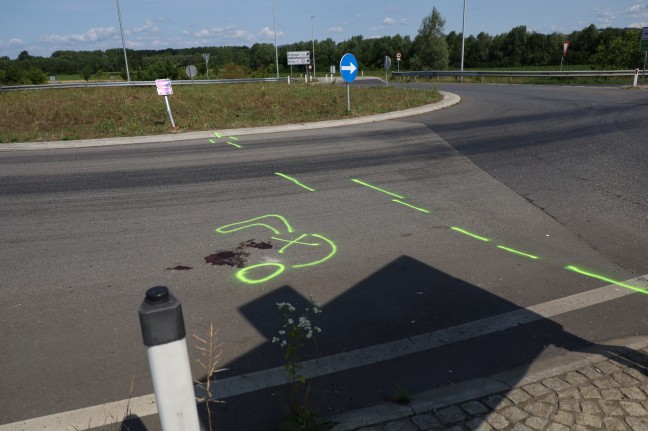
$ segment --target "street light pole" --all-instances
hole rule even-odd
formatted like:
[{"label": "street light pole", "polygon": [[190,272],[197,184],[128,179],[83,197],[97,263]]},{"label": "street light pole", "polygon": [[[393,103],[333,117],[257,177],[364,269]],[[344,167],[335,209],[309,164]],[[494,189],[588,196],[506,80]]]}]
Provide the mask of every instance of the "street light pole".
[{"label": "street light pole", "polygon": [[[463,73],[464,69],[464,58],[465,40],[465,36],[466,14],[466,0],[464,0],[463,18],[462,35],[461,59],[461,72]],[[461,77],[461,81],[463,81],[463,75]]]},{"label": "street light pole", "polygon": [[314,35],[314,24],[313,24],[315,16],[311,16],[312,37],[312,41],[313,59],[313,78],[316,79],[316,65],[315,54]]},{"label": "street light pole", "polygon": [[128,64],[124,36],[122,20],[120,9],[120,7],[119,0],[116,0],[118,14],[120,26],[121,37],[124,54],[126,71],[127,73],[127,80],[129,83],[131,82]]},{"label": "street light pole", "polygon": [[274,34],[275,53],[276,65],[276,75],[278,79],[279,77],[279,66],[278,57],[277,36],[276,23],[275,4],[275,0],[273,0],[273,14]]}]

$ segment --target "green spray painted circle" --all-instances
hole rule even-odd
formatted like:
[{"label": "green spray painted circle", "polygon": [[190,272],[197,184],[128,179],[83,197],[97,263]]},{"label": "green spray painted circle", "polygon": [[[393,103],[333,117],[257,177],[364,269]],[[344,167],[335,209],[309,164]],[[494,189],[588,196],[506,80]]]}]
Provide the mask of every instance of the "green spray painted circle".
[{"label": "green spray painted circle", "polygon": [[[278,263],[260,263],[262,264],[253,265],[243,269],[237,272],[236,277],[238,280],[244,283],[253,285],[256,284],[260,284],[266,282],[283,273],[285,269],[285,265]],[[247,277],[247,273],[251,271],[260,267],[266,267],[268,266],[273,266],[277,268],[275,271],[264,277],[258,279],[254,279]]]}]

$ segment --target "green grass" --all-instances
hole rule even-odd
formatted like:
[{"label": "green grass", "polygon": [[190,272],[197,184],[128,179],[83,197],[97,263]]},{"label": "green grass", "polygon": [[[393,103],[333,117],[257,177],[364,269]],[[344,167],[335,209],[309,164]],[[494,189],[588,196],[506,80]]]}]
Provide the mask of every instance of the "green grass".
[{"label": "green grass", "polygon": [[[180,131],[200,131],[298,123],[361,116],[406,109],[438,101],[440,96],[437,90],[412,90],[382,87],[378,88],[351,87],[351,113],[347,113],[345,86],[329,84],[315,85],[275,83],[256,84],[177,86],[173,88],[174,93],[169,99],[175,123]],[[115,87],[4,92],[0,94],[0,143],[63,140],[163,134],[172,132],[164,100],[152,87],[127,88]]]}]

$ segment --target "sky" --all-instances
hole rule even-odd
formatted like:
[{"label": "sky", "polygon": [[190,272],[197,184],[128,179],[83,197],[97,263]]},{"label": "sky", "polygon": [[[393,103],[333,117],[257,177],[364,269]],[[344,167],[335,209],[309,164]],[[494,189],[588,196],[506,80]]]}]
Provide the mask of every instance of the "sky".
[{"label": "sky", "polygon": [[[21,51],[28,51],[31,55],[48,57],[56,50],[103,50],[122,47],[117,1],[120,7],[126,46],[132,49],[158,49],[209,46],[250,46],[256,43],[274,43],[274,25],[276,21],[277,45],[303,41],[331,39],[339,43],[355,35],[371,38],[398,34],[414,38],[424,17],[429,15],[434,6],[446,20],[445,32],[462,32],[463,0],[241,0],[237,1],[209,0],[2,0],[0,11],[0,55],[15,59]],[[648,0],[467,0],[466,21],[466,35],[474,35],[483,32],[493,35],[507,32],[514,27],[525,24],[530,31],[541,33],[568,33],[595,24],[598,28],[613,27],[648,27]]]}]

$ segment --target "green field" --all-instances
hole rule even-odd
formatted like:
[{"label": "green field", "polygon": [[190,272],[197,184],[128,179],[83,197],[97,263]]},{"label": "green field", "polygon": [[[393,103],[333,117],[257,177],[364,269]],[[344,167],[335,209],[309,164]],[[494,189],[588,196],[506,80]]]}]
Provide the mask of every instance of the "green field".
[{"label": "green field", "polygon": [[[351,91],[352,113],[347,113],[345,85],[317,84],[254,83],[250,84],[215,85],[175,85],[169,100],[178,131],[202,131],[307,122],[354,117],[400,110],[437,102],[441,97],[437,90],[414,90],[386,87],[353,87]],[[40,141],[50,141],[164,134],[172,131],[164,100],[153,87],[54,89],[49,90],[0,92],[0,143]]]}]

